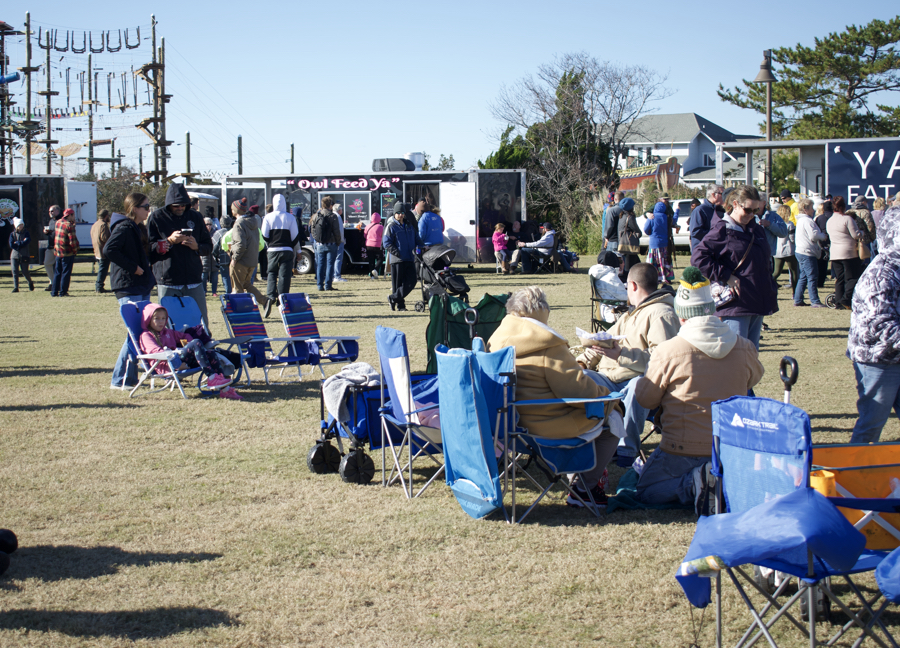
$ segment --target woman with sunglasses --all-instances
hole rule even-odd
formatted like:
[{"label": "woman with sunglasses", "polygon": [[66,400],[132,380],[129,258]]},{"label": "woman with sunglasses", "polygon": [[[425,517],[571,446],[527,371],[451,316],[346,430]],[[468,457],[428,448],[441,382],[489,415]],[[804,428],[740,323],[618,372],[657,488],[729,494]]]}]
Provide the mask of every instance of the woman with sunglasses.
[{"label": "woman with sunglasses", "polygon": [[761,200],[758,190],[752,186],[744,185],[731,192],[732,211],[715,222],[708,233],[693,250],[690,263],[699,268],[710,280],[730,286],[735,294],[733,299],[717,308],[716,315],[738,334],[749,340],[758,348],[764,316],[778,311],[777,295],[770,267],[771,252],[764,228],[756,222],[756,215]]},{"label": "woman with sunglasses", "polygon": [[[144,194],[135,192],[128,195],[124,201],[125,214],[113,214],[110,221],[111,235],[104,248],[104,252],[110,262],[110,275],[111,287],[120,305],[150,300],[151,290],[156,283],[148,258],[148,250],[149,240],[146,228],[143,224],[150,215],[150,205],[148,197]],[[131,364],[127,363],[130,355],[127,339],[121,350],[114,370],[111,384],[111,388],[132,387],[137,384],[137,370],[135,359],[131,357]],[[129,370],[126,376],[126,363]]]}]

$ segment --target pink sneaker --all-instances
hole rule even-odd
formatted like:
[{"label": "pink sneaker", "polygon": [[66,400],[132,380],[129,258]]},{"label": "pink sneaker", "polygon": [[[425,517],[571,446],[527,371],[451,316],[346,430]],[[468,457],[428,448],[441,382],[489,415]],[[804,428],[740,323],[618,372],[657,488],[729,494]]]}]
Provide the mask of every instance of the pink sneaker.
[{"label": "pink sneaker", "polygon": [[219,396],[225,398],[235,400],[243,400],[243,398],[235,389],[231,387],[227,387],[219,392]]},{"label": "pink sneaker", "polygon": [[225,386],[230,384],[232,381],[221,374],[214,374],[207,380],[207,386],[210,388],[216,388]]}]

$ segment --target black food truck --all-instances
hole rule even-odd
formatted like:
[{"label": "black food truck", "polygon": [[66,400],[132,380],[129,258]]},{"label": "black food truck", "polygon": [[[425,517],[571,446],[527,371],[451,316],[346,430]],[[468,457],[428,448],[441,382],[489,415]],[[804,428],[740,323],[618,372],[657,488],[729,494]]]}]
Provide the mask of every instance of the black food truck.
[{"label": "black food truck", "polygon": [[[440,208],[445,227],[444,243],[458,252],[455,261],[459,263],[494,262],[491,239],[496,223],[526,219],[524,170],[472,170],[468,171],[406,171],[277,176],[229,176],[221,187],[203,186],[202,192],[222,196],[222,213],[228,213],[230,202],[253,192],[264,216],[264,205],[272,202],[273,194],[284,193],[290,209],[300,208],[304,227],[319,207],[323,198],[329,196],[342,205],[346,239],[344,265],[346,271],[351,263],[361,269],[367,266],[363,232],[373,213],[380,213],[383,224],[393,214],[393,204],[399,199],[407,203],[414,203],[424,196]],[[314,271],[314,255],[312,245],[307,244],[298,259],[298,271],[305,274]]]}]

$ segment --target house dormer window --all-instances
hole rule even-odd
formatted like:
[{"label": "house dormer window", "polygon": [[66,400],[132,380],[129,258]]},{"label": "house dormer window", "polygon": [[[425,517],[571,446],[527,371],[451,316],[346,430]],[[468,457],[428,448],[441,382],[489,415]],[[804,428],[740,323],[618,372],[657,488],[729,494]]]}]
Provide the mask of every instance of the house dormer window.
[{"label": "house dormer window", "polygon": [[716,163],[715,156],[707,153],[704,153],[702,157],[702,167],[715,167]]}]

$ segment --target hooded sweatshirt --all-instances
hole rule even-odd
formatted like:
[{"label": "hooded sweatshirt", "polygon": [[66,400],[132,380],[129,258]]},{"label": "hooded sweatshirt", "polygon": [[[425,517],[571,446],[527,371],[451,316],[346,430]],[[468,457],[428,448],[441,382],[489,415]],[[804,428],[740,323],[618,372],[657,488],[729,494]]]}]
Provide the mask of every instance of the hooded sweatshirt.
[{"label": "hooded sweatshirt", "polygon": [[852,299],[852,310],[848,341],[848,357],[855,362],[870,364],[895,365],[900,363],[900,313],[897,308],[900,303],[900,207],[892,206],[884,212],[878,231],[879,254],[875,256],[858,281]]},{"label": "hooded sweatshirt", "polygon": [[383,226],[381,223],[381,217],[379,213],[374,213],[372,217],[371,222],[366,228],[364,232],[365,242],[365,247],[379,248],[382,246]]},{"label": "hooded sweatshirt", "polygon": [[263,221],[261,233],[268,247],[268,252],[292,251],[299,240],[299,231],[296,218],[286,210],[286,201],[283,195],[277,193],[273,199],[273,211],[267,214]]},{"label": "hooded sweatshirt", "polygon": [[712,439],[711,404],[715,401],[745,394],[762,379],[764,371],[755,346],[743,337],[738,336],[716,316],[694,317],[683,323],[677,336],[657,346],[651,357],[645,376],[639,379],[635,388],[635,397],[640,405],[649,409],[661,407],[662,438],[659,448],[669,454],[686,456],[707,457],[711,455]]},{"label": "hooded sweatshirt", "polygon": [[[189,334],[176,331],[167,327],[157,334],[149,329],[150,319],[156,311],[164,308],[158,304],[150,303],[145,306],[142,312],[142,325],[143,331],[139,340],[142,353],[149,354],[178,349],[179,339],[189,343],[193,338]],[[169,364],[162,362],[156,368],[157,372],[165,373],[170,372]]]},{"label": "hooded sweatshirt", "polygon": [[[597,398],[608,394],[608,390],[598,385],[586,376],[571,353],[564,337],[540,320],[507,314],[488,342],[487,349],[493,351],[510,346],[516,348],[516,400],[568,398]],[[561,403],[518,408],[520,424],[535,436],[550,438],[572,438],[580,435],[596,426],[598,421],[587,418],[583,404],[571,405]],[[546,310],[538,314],[545,319],[550,315]]]},{"label": "hooded sweatshirt", "polygon": [[[166,207],[153,212],[147,222],[151,249],[150,260],[153,265],[153,272],[159,284],[167,286],[199,285],[202,281],[202,266],[201,257],[209,255],[212,251],[211,237],[199,212],[186,208],[181,216],[177,216],[169,210],[169,206],[175,204],[190,204],[190,199],[186,189],[181,183],[172,183],[166,191]],[[198,249],[193,250],[184,244],[170,245],[163,253],[159,244],[173,233],[184,229],[192,230],[192,236],[197,241]]]},{"label": "hooded sweatshirt", "polygon": [[658,249],[668,247],[669,221],[666,204],[660,201],[654,207],[653,214],[653,218],[646,221],[644,225],[644,232],[650,236],[649,241],[649,247],[653,249]]}]

